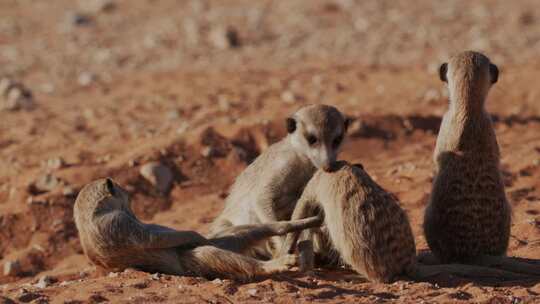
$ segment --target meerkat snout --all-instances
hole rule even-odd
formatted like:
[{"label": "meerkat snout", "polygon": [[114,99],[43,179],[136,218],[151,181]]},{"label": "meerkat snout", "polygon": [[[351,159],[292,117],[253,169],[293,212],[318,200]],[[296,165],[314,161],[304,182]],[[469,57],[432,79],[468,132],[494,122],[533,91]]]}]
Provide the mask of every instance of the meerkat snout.
[{"label": "meerkat snout", "polygon": [[345,118],[337,109],[331,106],[321,105],[305,107],[301,109],[292,116],[286,119],[286,127],[293,146],[299,154],[305,155],[312,163],[316,168],[328,171],[332,170],[332,166],[336,162],[339,151],[349,124],[349,119]]}]

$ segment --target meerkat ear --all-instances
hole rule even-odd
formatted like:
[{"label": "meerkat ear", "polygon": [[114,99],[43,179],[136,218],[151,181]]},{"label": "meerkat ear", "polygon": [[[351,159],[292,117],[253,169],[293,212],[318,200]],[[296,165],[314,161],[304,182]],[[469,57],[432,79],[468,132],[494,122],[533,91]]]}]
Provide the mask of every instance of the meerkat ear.
[{"label": "meerkat ear", "polygon": [[442,63],[439,69],[439,72],[440,80],[444,82],[447,82],[447,71],[448,65],[447,63]]},{"label": "meerkat ear", "polygon": [[115,189],[114,184],[112,180],[113,179],[107,178],[106,179],[106,186],[108,191],[114,196],[115,194]]},{"label": "meerkat ear", "polygon": [[497,66],[494,64],[490,64],[489,69],[490,74],[491,78],[491,83],[494,84],[498,81],[499,74],[499,70]]},{"label": "meerkat ear", "polygon": [[289,134],[293,133],[296,129],[296,122],[294,118],[289,117],[289,118],[286,119],[286,125],[287,131]]}]

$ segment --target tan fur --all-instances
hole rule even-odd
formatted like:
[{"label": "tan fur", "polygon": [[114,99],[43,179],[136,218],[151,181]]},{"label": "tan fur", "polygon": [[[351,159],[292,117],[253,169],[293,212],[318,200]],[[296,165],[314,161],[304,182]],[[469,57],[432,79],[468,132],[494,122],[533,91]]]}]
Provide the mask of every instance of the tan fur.
[{"label": "tan fur", "polygon": [[[349,265],[356,271],[372,281],[391,282],[397,275],[410,273],[414,270],[415,260],[415,245],[412,233],[406,214],[399,206],[395,197],[390,194],[376,184],[362,168],[350,165],[345,162],[339,162],[333,172],[318,171],[309,182],[293,214],[292,219],[300,219],[306,217],[313,206],[320,206],[324,214],[325,224],[330,240],[344,262]],[[295,234],[289,234],[284,245],[284,252],[290,251],[293,247]]]},{"label": "tan fur", "polygon": [[443,262],[470,262],[482,255],[504,255],[508,247],[511,217],[511,211],[505,195],[504,186],[499,166],[499,149],[490,116],[485,109],[485,100],[492,83],[491,64],[489,59],[480,53],[463,51],[450,59],[446,75],[450,94],[449,110],[444,115],[438,137],[434,155],[437,173],[435,177],[429,204],[425,211],[424,228],[426,239],[433,253]]},{"label": "tan fur", "polygon": [[[256,224],[288,220],[293,212],[295,205],[305,186],[317,168],[329,167],[336,159],[340,146],[345,134],[348,123],[346,119],[336,108],[325,105],[310,105],[300,109],[287,121],[295,127],[289,129],[287,137],[269,147],[249,166],[239,175],[231,189],[223,211],[212,224],[210,236],[237,225]],[[250,255],[268,258],[276,253],[284,238],[273,238],[271,242],[254,250]],[[318,140],[315,144],[309,145],[307,138],[310,134]]]},{"label": "tan fur", "polygon": [[198,275],[208,277],[226,277],[235,279],[248,280],[256,276],[265,275],[286,270],[296,263],[297,256],[291,255],[264,262],[238,254],[271,236],[279,235],[321,225],[320,219],[316,218],[292,222],[276,222],[263,225],[239,226],[225,231],[214,239],[207,239],[193,231],[178,231],[162,226],[142,223],[133,214],[127,193],[110,179],[101,179],[85,186],[78,195],[74,208],[74,217],[84,252],[92,262],[108,269],[121,269],[132,267],[147,271],[158,272],[181,275]]},{"label": "tan fur", "polygon": [[[292,216],[292,220],[304,218],[312,214],[314,206],[321,207],[328,237],[342,260],[354,270],[370,281],[381,282],[392,282],[399,276],[408,276],[418,281],[443,273],[465,276],[494,278],[511,280],[529,278],[529,276],[502,270],[479,266],[453,264],[439,265],[423,265],[417,262],[413,234],[407,217],[396,198],[375,183],[360,165],[351,165],[345,162],[338,162],[332,172],[317,171],[306,187]],[[311,247],[308,238],[298,244],[301,268],[308,270],[313,267]],[[286,255],[293,250],[300,231],[287,235],[281,254]]]}]

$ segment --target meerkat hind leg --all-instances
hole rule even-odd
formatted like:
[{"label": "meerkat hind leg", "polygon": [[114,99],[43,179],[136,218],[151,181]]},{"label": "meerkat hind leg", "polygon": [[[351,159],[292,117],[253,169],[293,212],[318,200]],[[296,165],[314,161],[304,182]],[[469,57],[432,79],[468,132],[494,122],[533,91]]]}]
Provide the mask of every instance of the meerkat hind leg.
[{"label": "meerkat hind leg", "polygon": [[450,274],[463,277],[474,278],[495,278],[505,280],[517,280],[532,279],[532,276],[500,269],[481,266],[462,264],[451,264],[429,265],[425,265],[417,264],[417,268],[415,273],[411,276],[415,279],[423,280],[435,276],[442,274]]},{"label": "meerkat hind leg", "polygon": [[209,240],[217,247],[235,252],[241,253],[260,242],[272,236],[284,235],[291,232],[295,232],[310,228],[317,227],[322,224],[322,217],[314,216],[309,218],[290,221],[284,221],[262,224],[233,226],[222,231]]},{"label": "meerkat hind leg", "polygon": [[185,268],[205,277],[223,277],[242,280],[246,281],[258,276],[263,276],[285,271],[297,264],[297,256],[293,255],[288,255],[269,261],[262,261],[212,246],[203,246],[181,253],[179,257]]},{"label": "meerkat hind leg", "polygon": [[523,262],[510,257],[504,256],[499,256],[485,255],[475,260],[475,264],[488,267],[492,267],[502,269],[513,272],[522,273],[531,275],[540,276],[540,265],[531,263]]}]

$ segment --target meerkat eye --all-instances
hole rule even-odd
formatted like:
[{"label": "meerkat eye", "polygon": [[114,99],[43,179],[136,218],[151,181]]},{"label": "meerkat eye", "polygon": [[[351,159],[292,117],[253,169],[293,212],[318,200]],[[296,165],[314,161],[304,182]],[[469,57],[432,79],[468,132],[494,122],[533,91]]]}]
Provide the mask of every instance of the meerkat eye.
[{"label": "meerkat eye", "polygon": [[333,140],[332,144],[334,149],[338,148],[341,143],[343,139],[343,134],[342,134],[338,136]]},{"label": "meerkat eye", "polygon": [[316,136],[312,135],[308,135],[306,138],[307,141],[310,146],[315,145],[313,144],[317,143],[317,139]]},{"label": "meerkat eye", "polygon": [[448,66],[447,68],[447,63],[443,63],[440,67],[439,70],[439,74],[441,81],[446,82],[447,82],[447,72]]},{"label": "meerkat eye", "polygon": [[491,78],[491,83],[494,84],[498,81],[499,72],[498,67],[494,64],[490,64],[489,69],[490,74]]}]

